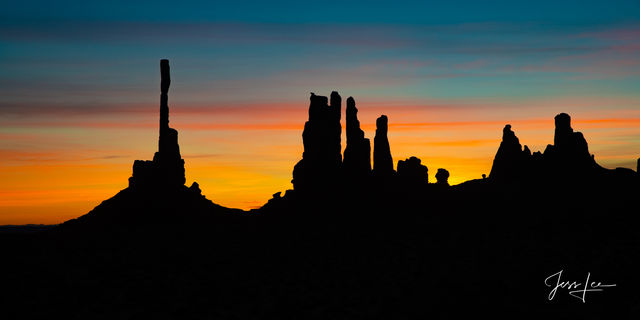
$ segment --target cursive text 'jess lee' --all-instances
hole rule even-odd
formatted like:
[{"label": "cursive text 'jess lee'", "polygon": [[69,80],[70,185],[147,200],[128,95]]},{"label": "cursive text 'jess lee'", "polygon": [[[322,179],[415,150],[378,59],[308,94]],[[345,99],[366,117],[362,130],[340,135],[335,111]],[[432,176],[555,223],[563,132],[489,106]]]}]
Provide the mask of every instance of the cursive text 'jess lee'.
[{"label": "cursive text 'jess lee'", "polygon": [[613,287],[617,284],[604,284],[594,281],[590,282],[590,272],[587,273],[586,282],[582,283],[575,281],[563,281],[561,278],[563,270],[560,271],[550,276],[545,279],[545,285],[552,288],[548,296],[548,300],[553,300],[559,288],[569,290],[569,294],[585,303],[586,303],[586,292],[592,292],[603,291],[603,288]]}]

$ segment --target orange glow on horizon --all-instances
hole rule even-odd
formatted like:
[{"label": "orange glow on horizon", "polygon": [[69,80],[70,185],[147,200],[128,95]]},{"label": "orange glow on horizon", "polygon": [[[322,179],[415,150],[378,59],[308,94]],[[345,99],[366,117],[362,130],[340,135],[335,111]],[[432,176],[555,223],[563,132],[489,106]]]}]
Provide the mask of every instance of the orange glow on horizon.
[{"label": "orange glow on horizon", "polygon": [[[126,186],[135,159],[151,159],[157,147],[156,107],[150,108],[149,112],[129,113],[124,121],[119,117],[89,115],[60,117],[2,119],[0,159],[0,224],[57,223],[82,215]],[[178,107],[172,110],[171,125],[179,131],[179,142],[186,164],[187,186],[197,180],[206,197],[221,205],[246,209],[261,207],[274,193],[291,189],[291,170],[302,154],[302,132],[307,116],[306,105],[284,105],[268,104],[263,106],[252,106],[243,112],[230,108],[209,112],[196,108],[184,110]],[[558,106],[507,121],[499,119],[511,117],[493,110],[489,115],[484,111],[394,106],[386,109],[375,104],[369,107],[366,103],[358,103],[360,125],[372,142],[375,131],[375,119],[382,111],[389,116],[389,138],[394,162],[413,156],[418,156],[429,169],[430,182],[435,181],[434,175],[438,168],[445,168],[451,173],[450,184],[456,184],[489,174],[494,155],[499,145],[504,124],[511,124],[522,145],[528,145],[532,151],[541,151],[553,141],[554,113],[545,110],[567,110],[566,106]],[[597,161],[606,167],[624,166],[634,169],[640,145],[640,113],[633,109],[611,112],[599,112],[589,109],[578,112],[568,107],[574,130],[583,132]],[[344,117],[342,148],[346,146]]]}]

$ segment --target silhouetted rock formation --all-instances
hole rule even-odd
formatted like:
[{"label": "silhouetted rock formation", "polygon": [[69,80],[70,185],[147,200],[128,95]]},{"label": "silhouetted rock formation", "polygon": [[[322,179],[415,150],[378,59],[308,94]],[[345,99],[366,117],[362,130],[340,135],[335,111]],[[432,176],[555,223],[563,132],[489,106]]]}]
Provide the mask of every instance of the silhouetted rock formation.
[{"label": "silhouetted rock formation", "polygon": [[303,158],[294,167],[292,182],[295,190],[313,189],[325,187],[336,182],[342,162],[341,145],[341,98],[335,90],[331,95],[331,102],[329,106],[327,97],[310,94],[309,120],[305,124],[303,135],[303,143],[304,147]]},{"label": "silhouetted rock formation", "polygon": [[435,176],[436,180],[437,180],[436,184],[439,185],[445,186],[449,186],[448,180],[449,176],[449,172],[445,169],[441,168],[439,168]]},{"label": "silhouetted rock formation", "polygon": [[584,137],[581,132],[574,132],[571,126],[571,119],[569,115],[565,113],[560,113],[555,118],[555,126],[554,145],[548,145],[543,154],[545,161],[551,163],[552,166],[572,175],[584,173],[585,170],[592,170],[598,167],[588,149],[588,145]]},{"label": "silhouetted rock formation", "polygon": [[161,74],[161,94],[158,149],[152,161],[134,160],[133,173],[129,180],[129,187],[121,191],[113,197],[104,201],[88,213],[78,218],[67,221],[59,227],[63,230],[108,230],[113,227],[134,226],[160,224],[190,223],[195,220],[206,221],[215,217],[220,220],[231,219],[241,216],[242,210],[226,208],[215,204],[203,196],[198,183],[194,182],[189,188],[185,186],[185,174],[184,161],[181,157],[178,142],[178,131],[169,127],[168,90],[170,85],[169,60],[160,60]]},{"label": "silhouetted rock formation", "polygon": [[490,173],[489,178],[496,181],[511,181],[522,178],[524,174],[528,173],[529,168],[527,168],[529,158],[532,154],[526,145],[523,151],[519,140],[511,129],[511,125],[507,124],[503,130],[503,135],[501,143],[494,159],[492,169]]},{"label": "silhouetted rock formation", "polygon": [[129,180],[129,186],[133,188],[148,187],[176,187],[183,186],[185,182],[185,176],[184,161],[181,157],[178,142],[178,131],[169,127],[168,91],[170,84],[170,76],[169,61],[165,59],[160,61],[161,77],[161,92],[158,152],[156,152],[152,161],[148,161],[138,160],[134,161],[132,177]]},{"label": "silhouetted rock formation", "polygon": [[633,170],[622,168],[617,168],[613,170],[606,169],[597,164],[593,156],[589,152],[587,142],[581,132],[575,132],[571,126],[571,117],[565,113],[560,113],[554,118],[555,122],[554,145],[548,145],[543,154],[538,151],[532,153],[526,145],[523,151],[518,139],[513,132],[510,125],[506,125],[503,131],[503,138],[493,163],[492,169],[489,177],[491,181],[499,183],[516,183],[521,185],[532,184],[540,185],[547,184],[557,185],[578,184],[585,183],[590,185],[605,184],[618,184],[625,185],[633,182],[632,174]]},{"label": "silhouetted rock formation", "polygon": [[370,140],[366,138],[364,132],[360,127],[360,123],[357,117],[358,110],[355,105],[355,100],[351,97],[347,98],[346,117],[346,141],[347,145],[344,151],[343,169],[346,175],[353,179],[357,179],[369,176],[371,172],[371,151]]},{"label": "silhouetted rock formation", "polygon": [[407,159],[398,161],[397,168],[397,174],[400,182],[409,185],[414,186],[428,183],[428,168],[424,165],[421,164],[421,160],[414,156]]},{"label": "silhouetted rock formation", "polygon": [[189,190],[193,193],[200,195],[201,194],[201,190],[198,183],[197,182],[193,182],[191,186],[190,185]]},{"label": "silhouetted rock formation", "polygon": [[376,122],[376,134],[374,140],[374,149],[373,172],[376,177],[388,177],[394,175],[393,162],[387,135],[388,129],[388,119],[386,115],[381,115]]},{"label": "silhouetted rock formation", "polygon": [[[353,98],[347,101],[347,148],[341,169],[340,144],[340,97],[333,92],[331,100],[313,95],[303,137],[305,151],[293,174],[296,190],[275,193],[265,206],[248,214],[217,206],[203,196],[197,182],[186,188],[177,143],[177,133],[168,127],[166,100],[169,68],[163,68],[160,146],[154,161],[137,163],[131,185],[81,217],[33,237],[9,237],[0,230],[1,273],[6,275],[0,295],[5,319],[60,318],[74,313],[78,318],[279,319],[389,318],[426,319],[468,318],[469,309],[477,318],[552,319],[571,314],[576,319],[634,319],[638,310],[638,266],[634,254],[640,246],[636,209],[640,175],[628,169],[605,170],[596,165],[581,134],[573,132],[568,115],[556,116],[556,139],[544,154],[523,148],[508,124],[493,164],[491,176],[449,187],[447,169],[437,169],[435,184],[428,184],[428,170],[416,156],[399,162],[394,175],[385,115],[377,120],[373,169],[382,179],[354,179],[361,185],[345,184],[344,175],[353,171],[367,173],[368,143],[359,127]],[[553,301],[544,300],[550,289],[543,280],[561,269],[566,271],[565,281],[581,280],[590,271],[594,281],[625,284],[594,294],[586,293],[587,308],[563,287]]]}]

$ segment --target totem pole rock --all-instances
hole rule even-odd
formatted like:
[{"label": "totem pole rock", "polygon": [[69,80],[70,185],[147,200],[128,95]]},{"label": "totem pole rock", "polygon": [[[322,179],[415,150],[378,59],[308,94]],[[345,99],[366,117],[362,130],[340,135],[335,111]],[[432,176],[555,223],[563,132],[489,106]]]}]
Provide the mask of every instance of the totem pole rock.
[{"label": "totem pole rock", "polygon": [[134,188],[151,187],[155,188],[184,186],[185,181],[185,176],[184,161],[181,157],[178,142],[178,131],[169,127],[168,90],[170,86],[170,74],[169,61],[165,59],[160,61],[161,79],[160,113],[158,150],[155,154],[152,161],[148,161],[138,160],[134,161],[132,177],[129,180],[129,187]]}]

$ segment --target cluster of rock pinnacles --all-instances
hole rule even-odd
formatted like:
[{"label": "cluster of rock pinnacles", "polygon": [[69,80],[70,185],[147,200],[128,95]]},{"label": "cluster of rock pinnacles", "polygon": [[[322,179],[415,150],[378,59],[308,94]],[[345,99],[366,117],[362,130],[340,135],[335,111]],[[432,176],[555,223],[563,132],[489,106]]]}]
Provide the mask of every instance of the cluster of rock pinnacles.
[{"label": "cluster of rock pinnacles", "polygon": [[[339,182],[346,185],[374,183],[390,183],[411,186],[428,184],[428,168],[416,157],[400,160],[395,171],[388,138],[388,118],[383,114],[377,119],[373,150],[373,164],[372,168],[370,141],[360,127],[355,100],[350,96],[346,101],[346,147],[342,156],[341,136],[342,132],[341,119],[342,99],[337,92],[332,92],[330,98],[311,93],[308,120],[305,124],[303,134],[304,151],[302,158],[294,167],[292,183],[295,190],[302,192],[330,188]],[[527,145],[523,148],[509,125],[504,126],[502,141],[494,159],[491,171],[487,180],[495,182],[511,182],[543,177],[576,176],[586,177],[590,174],[600,174],[608,170],[599,166],[589,152],[587,143],[582,134],[572,130],[569,115],[562,113],[555,117],[555,136],[553,145],[548,145],[544,152],[531,153]],[[129,181],[129,187],[133,189],[148,188],[167,188],[184,187],[185,179],[184,161],[181,157],[178,142],[178,132],[169,126],[168,91],[170,83],[169,65],[168,60],[161,60],[161,81],[159,147],[152,161],[135,160],[133,167],[133,174]],[[440,168],[435,175],[436,186],[448,187],[449,171]],[[637,173],[629,169],[617,168],[615,172],[637,177]],[[190,189],[200,194],[199,185],[194,182]]]},{"label": "cluster of rock pinnacles", "polygon": [[[366,138],[357,116],[358,110],[354,99],[350,96],[346,101],[346,146],[343,159],[341,151],[341,120],[342,98],[335,90],[329,98],[312,93],[310,98],[309,117],[304,127],[303,136],[304,151],[302,158],[294,167],[292,184],[295,190],[307,190],[331,187],[337,181],[343,181],[349,184],[357,183],[402,181],[408,184],[426,184],[428,180],[428,169],[416,156],[398,162],[397,172],[394,168],[388,137],[388,119],[386,115],[382,115],[377,119],[373,150],[373,169],[371,165],[371,147],[370,140]],[[439,185],[448,185],[449,172],[441,167],[436,175]]]}]

